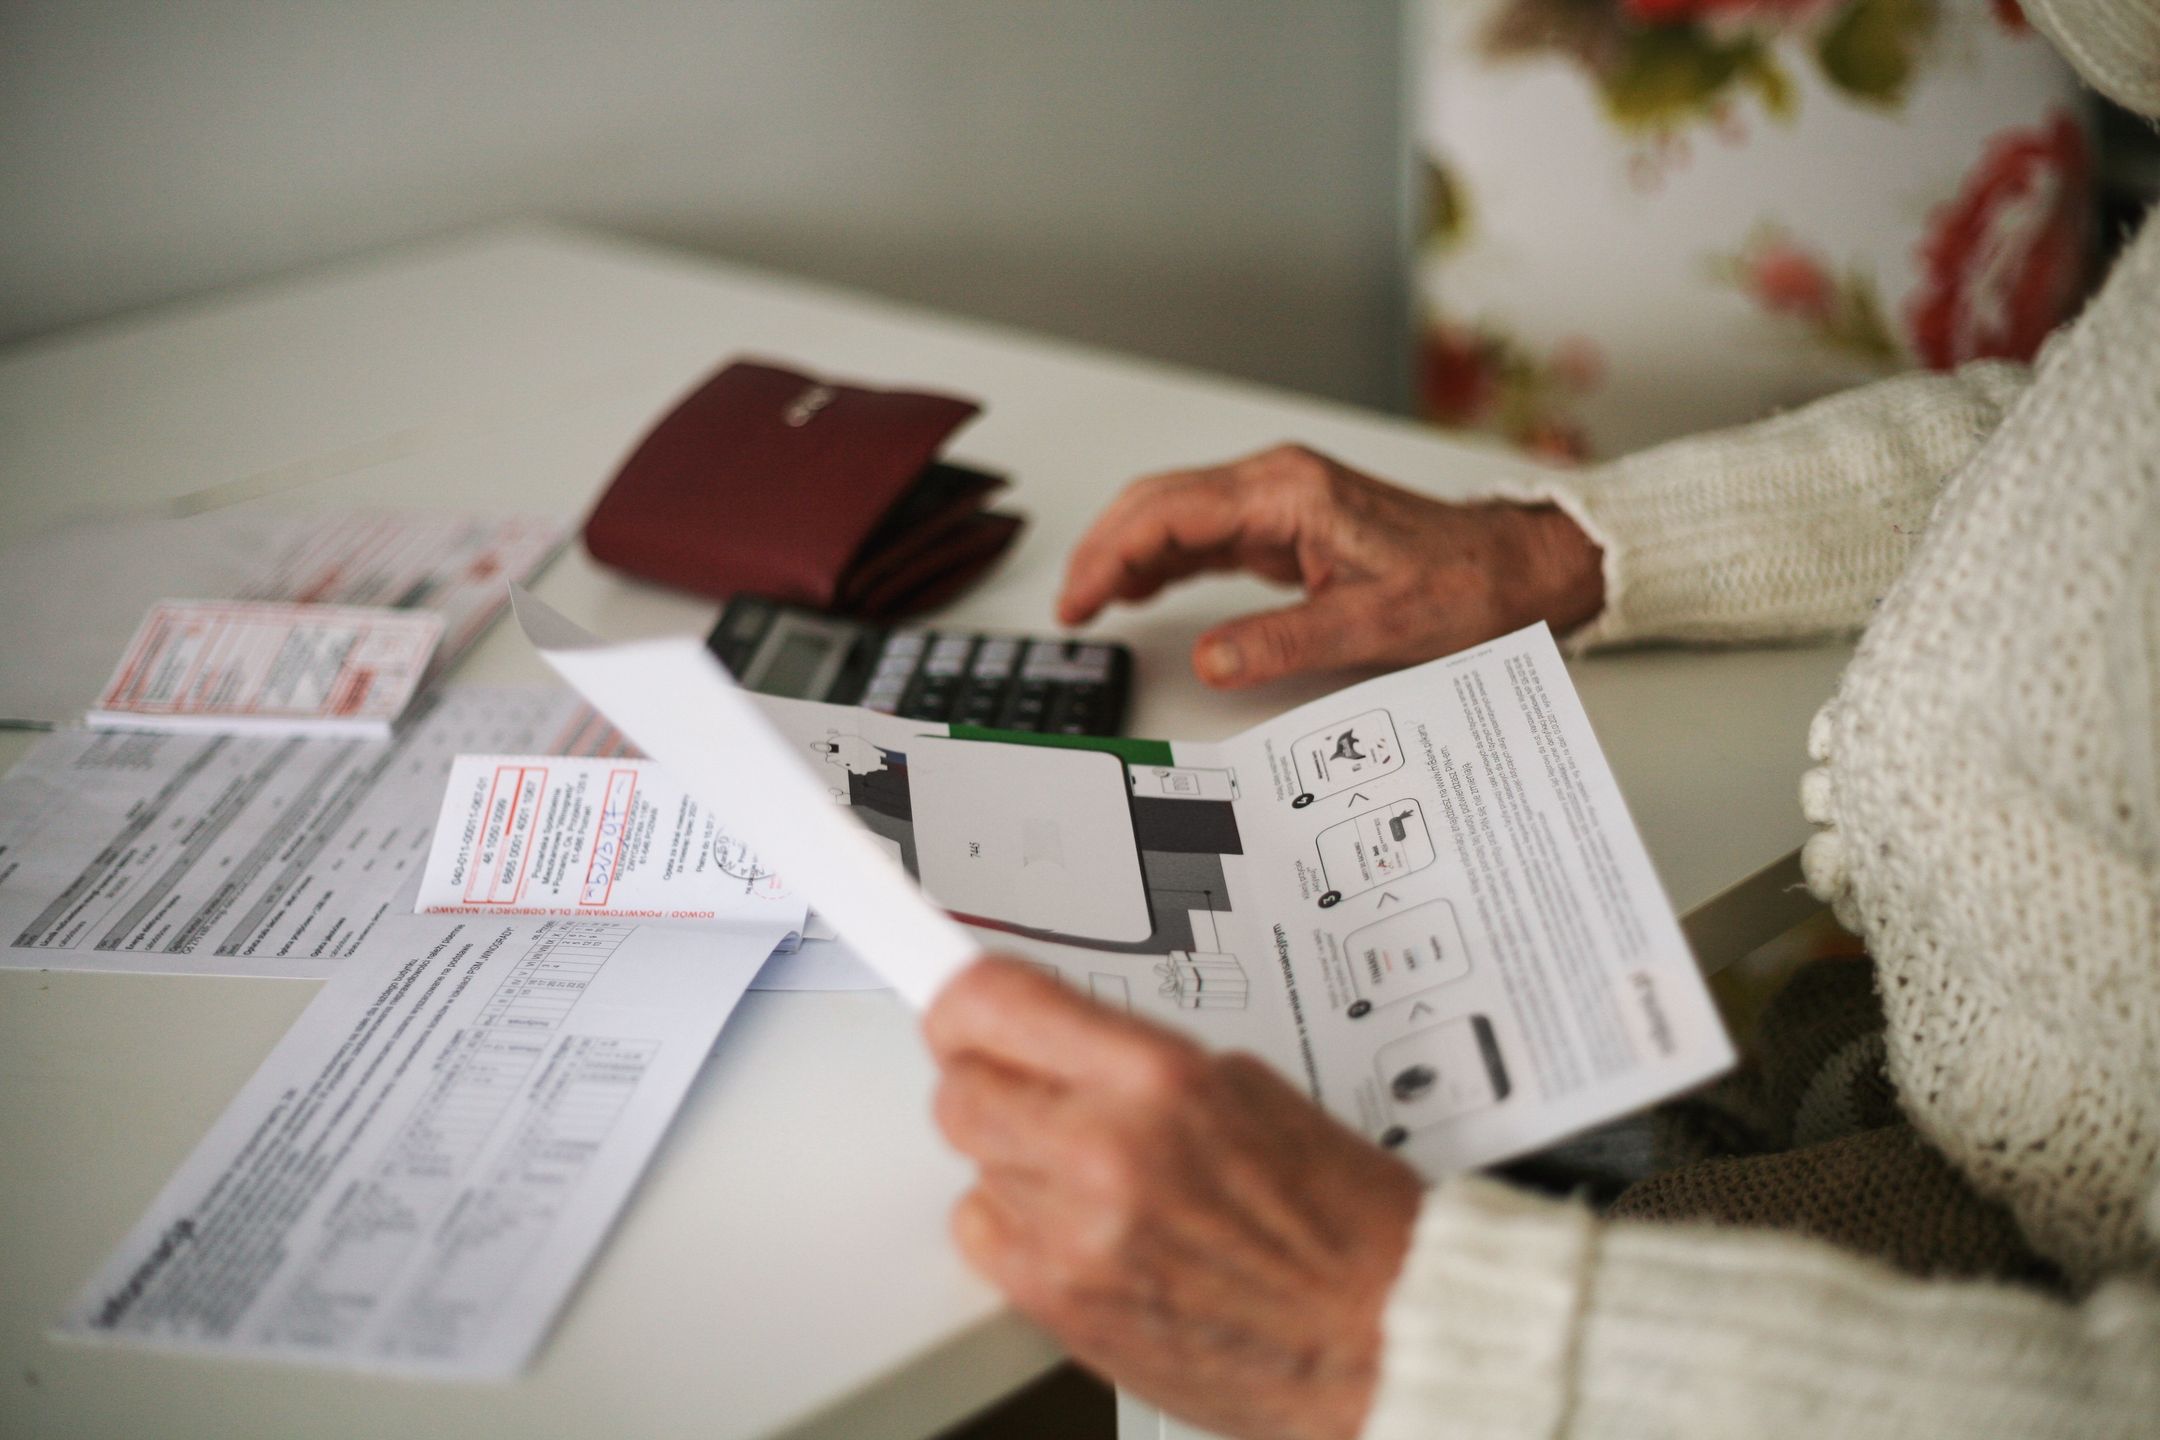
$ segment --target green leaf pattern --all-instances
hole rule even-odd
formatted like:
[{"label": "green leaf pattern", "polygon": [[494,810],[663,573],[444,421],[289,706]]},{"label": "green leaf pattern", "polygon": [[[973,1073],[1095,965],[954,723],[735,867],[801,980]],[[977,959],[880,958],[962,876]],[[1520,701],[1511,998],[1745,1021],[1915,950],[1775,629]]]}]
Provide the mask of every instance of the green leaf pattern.
[{"label": "green leaf pattern", "polygon": [[1506,0],[1483,31],[1483,51],[1496,61],[1563,54],[1589,73],[1611,118],[1626,130],[1661,131],[1720,115],[1739,94],[1751,95],[1772,118],[1788,121],[1798,110],[1792,65],[1810,63],[1839,92],[1888,109],[1900,106],[1939,22],[1938,0],[1842,0],[1842,4],[1666,0]]},{"label": "green leaf pattern", "polygon": [[1816,56],[1825,76],[1848,95],[1894,108],[1902,102],[1924,44],[1933,27],[1935,16],[1933,0],[1858,0],[1840,12],[1816,42]]}]

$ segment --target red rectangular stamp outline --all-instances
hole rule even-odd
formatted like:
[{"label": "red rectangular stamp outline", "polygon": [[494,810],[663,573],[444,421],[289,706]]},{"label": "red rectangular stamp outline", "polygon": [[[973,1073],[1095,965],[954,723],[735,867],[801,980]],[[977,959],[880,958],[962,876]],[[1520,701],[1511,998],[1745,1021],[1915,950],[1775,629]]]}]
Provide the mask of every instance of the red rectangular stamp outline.
[{"label": "red rectangular stamp outline", "polygon": [[[620,872],[620,863],[637,785],[637,771],[630,769],[613,769],[608,772],[604,786],[584,883],[577,903],[582,907],[603,908],[609,903],[615,881]],[[593,898],[595,870],[599,867],[602,841],[608,838],[610,816],[618,816],[620,821],[613,837],[615,846],[598,899]],[[621,793],[619,805],[616,798],[619,789]]]}]

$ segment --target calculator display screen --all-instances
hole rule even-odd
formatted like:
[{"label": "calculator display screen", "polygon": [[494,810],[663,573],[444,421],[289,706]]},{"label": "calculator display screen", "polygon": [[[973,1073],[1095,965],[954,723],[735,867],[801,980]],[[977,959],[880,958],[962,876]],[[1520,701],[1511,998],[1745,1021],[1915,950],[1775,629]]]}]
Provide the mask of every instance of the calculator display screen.
[{"label": "calculator display screen", "polygon": [[760,674],[758,688],[766,693],[791,698],[822,698],[810,694],[811,682],[819,675],[824,662],[841,642],[835,637],[791,629],[779,636],[777,645]]}]

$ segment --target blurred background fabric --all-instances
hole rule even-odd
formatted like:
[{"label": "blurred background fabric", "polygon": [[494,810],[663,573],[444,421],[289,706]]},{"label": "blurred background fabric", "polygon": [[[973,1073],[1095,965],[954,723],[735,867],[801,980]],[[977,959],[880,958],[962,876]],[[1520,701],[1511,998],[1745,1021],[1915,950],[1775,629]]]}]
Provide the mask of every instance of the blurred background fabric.
[{"label": "blurred background fabric", "polygon": [[2088,293],[2098,257],[2094,110],[2071,72],[2010,0],[1422,0],[1418,56],[1418,143],[1426,198],[1417,256],[1420,408],[1437,423],[1481,431],[1560,460],[1609,456],[1682,434],[1744,421],[1907,367],[1948,368],[1979,357],[2025,360]]}]

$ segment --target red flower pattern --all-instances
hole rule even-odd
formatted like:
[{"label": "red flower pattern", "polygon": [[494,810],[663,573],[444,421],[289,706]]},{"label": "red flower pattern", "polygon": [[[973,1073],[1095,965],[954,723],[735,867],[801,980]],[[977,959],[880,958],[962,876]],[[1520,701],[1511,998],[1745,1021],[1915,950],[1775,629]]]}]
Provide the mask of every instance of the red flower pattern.
[{"label": "red flower pattern", "polygon": [[1418,382],[1422,410],[1428,419],[1445,426],[1464,426],[1475,422],[1485,411],[1497,390],[1497,361],[1475,334],[1452,326],[1428,327],[1419,349]]},{"label": "red flower pattern", "polygon": [[2084,134],[2070,114],[2058,110],[2041,129],[2007,131],[1995,136],[1954,199],[1934,213],[1918,253],[1923,280],[1906,305],[1906,319],[1915,353],[1931,368],[1946,369],[1979,357],[2030,360],[2049,331],[2070,312],[2085,287],[2090,256],[2091,162]]},{"label": "red flower pattern", "polygon": [[1598,346],[1583,336],[1561,338],[1548,356],[1541,357],[1516,340],[1481,327],[1435,318],[1425,329],[1419,343],[1417,379],[1420,405],[1425,418],[1441,427],[1497,433],[1519,447],[1553,462],[1572,463],[1588,458],[1591,448],[1585,430],[1568,415],[1572,399],[1600,387],[1606,366]]},{"label": "red flower pattern", "polygon": [[1812,320],[1826,319],[1835,305],[1835,284],[1821,263],[1812,255],[1789,243],[1771,242],[1746,258],[1745,288],[1769,311]]}]

